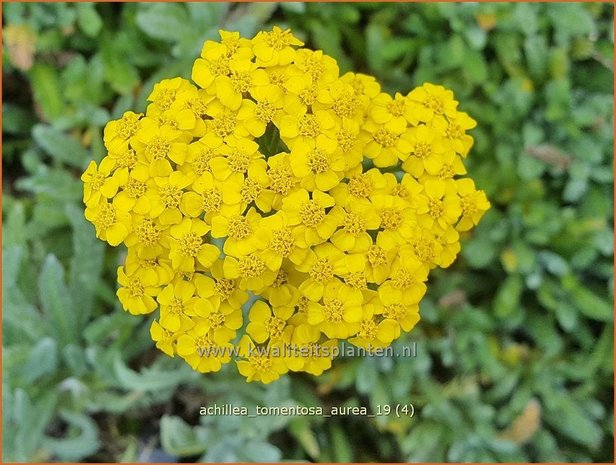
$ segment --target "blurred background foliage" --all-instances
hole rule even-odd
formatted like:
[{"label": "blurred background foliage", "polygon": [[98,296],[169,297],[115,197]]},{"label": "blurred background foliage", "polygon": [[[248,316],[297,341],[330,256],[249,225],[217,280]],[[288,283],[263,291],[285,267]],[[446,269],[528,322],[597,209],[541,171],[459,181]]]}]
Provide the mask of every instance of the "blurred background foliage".
[{"label": "blurred background foliage", "polygon": [[[613,7],[608,4],[313,4],[303,3],[215,4],[36,4],[3,4],[3,461],[278,461],[613,461]],[[363,358],[338,360],[323,377],[289,376],[267,387],[245,383],[231,368],[213,376],[199,376],[181,361],[157,353],[148,337],[149,322],[124,314],[115,298],[115,269],[123,252],[103,246],[83,217],[79,176],[89,159],[103,157],[102,127],[128,109],[142,110],[154,82],[175,75],[186,77],[204,39],[215,38],[219,27],[249,35],[275,24],[292,28],[309,46],[335,56],[341,68],[375,75],[389,92],[405,92],[427,80],[453,88],[462,108],[479,121],[468,167],[478,186],[486,190],[493,206],[477,229],[464,240],[463,252],[451,270],[435,274],[421,308],[422,322],[400,345],[417,342],[416,358]],[[198,417],[198,407],[209,403],[245,405],[377,405],[414,403],[415,418],[225,417]]]}]

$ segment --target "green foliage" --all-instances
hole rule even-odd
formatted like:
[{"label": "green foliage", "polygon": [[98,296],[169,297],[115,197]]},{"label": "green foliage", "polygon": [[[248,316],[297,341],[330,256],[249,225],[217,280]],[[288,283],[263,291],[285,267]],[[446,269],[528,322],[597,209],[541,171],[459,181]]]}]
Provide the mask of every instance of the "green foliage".
[{"label": "green foliage", "polygon": [[[207,461],[613,461],[613,9],[605,3],[536,4],[520,3],[429,4],[259,3],[122,4],[8,3],[3,6],[5,36],[15,26],[30,32],[36,40],[32,57],[25,33],[3,56],[3,459],[7,461],[129,461],[177,458]],[[323,377],[290,376],[266,387],[246,383],[228,370],[202,377],[180,362],[157,353],[148,336],[149,323],[122,313],[114,294],[115,270],[123,252],[103,246],[83,217],[79,176],[89,160],[103,157],[102,127],[128,108],[143,108],[154,81],[176,75],[189,77],[191,63],[205,39],[215,38],[219,27],[249,34],[272,25],[289,26],[311,47],[335,56],[343,72],[351,70],[375,75],[389,92],[404,92],[427,80],[453,88],[462,108],[479,121],[467,166],[478,186],[486,190],[493,206],[477,229],[463,241],[463,252],[452,268],[435,274],[421,308],[422,322],[407,338],[396,342],[395,351],[415,341],[416,358],[341,358]],[[278,416],[252,418],[199,416],[199,406],[212,404],[248,406],[368,406],[373,414],[380,405],[413,404],[416,415],[338,418]]]}]

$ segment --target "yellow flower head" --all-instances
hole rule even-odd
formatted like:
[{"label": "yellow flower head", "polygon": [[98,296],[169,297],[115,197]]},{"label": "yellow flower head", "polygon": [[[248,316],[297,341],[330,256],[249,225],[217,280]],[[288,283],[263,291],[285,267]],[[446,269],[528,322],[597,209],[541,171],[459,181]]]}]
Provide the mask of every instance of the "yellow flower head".
[{"label": "yellow flower head", "polygon": [[491,205],[485,195],[466,174],[464,162],[474,144],[470,132],[477,123],[459,108],[451,90],[428,82],[404,94],[388,95],[374,77],[350,72],[341,75],[337,61],[321,51],[310,50],[289,30],[275,27],[248,40],[236,32],[220,31],[220,41],[207,40],[193,66],[191,80],[176,77],[153,84],[145,114],[128,111],[106,125],[102,138],[108,155],[89,164],[82,175],[85,216],[94,226],[96,236],[114,246],[123,244],[128,248],[124,265],[118,268],[118,298],[124,310],[135,315],[156,314],[149,332],[158,349],[173,358],[176,354],[198,372],[215,372],[233,360],[246,381],[273,382],[288,372],[302,371],[317,376],[331,367],[341,340],[368,349],[385,348],[420,321],[419,305],[426,292],[430,270],[451,266],[461,249],[460,234],[474,228]]}]

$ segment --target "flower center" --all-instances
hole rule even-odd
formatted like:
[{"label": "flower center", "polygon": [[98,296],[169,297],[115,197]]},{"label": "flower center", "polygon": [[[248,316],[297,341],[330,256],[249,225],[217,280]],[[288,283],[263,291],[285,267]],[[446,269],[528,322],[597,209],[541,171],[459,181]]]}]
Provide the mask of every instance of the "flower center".
[{"label": "flower center", "polygon": [[312,54],[304,61],[304,68],[305,72],[311,76],[313,82],[317,82],[322,76],[325,70],[325,68],[320,58],[317,54]]},{"label": "flower center", "polygon": [[145,147],[145,154],[152,160],[161,160],[166,158],[168,154],[170,149],[170,145],[169,141],[165,138],[160,136],[154,136]]},{"label": "flower center", "polygon": [[300,91],[299,96],[298,96],[300,100],[304,105],[309,106],[315,103],[317,99],[318,94],[318,90],[316,86],[312,85]]},{"label": "flower center", "polygon": [[219,117],[212,120],[212,125],[213,131],[218,137],[224,138],[230,135],[234,132],[236,125],[236,120],[235,116],[224,114]]},{"label": "flower center", "polygon": [[250,155],[242,150],[235,150],[230,153],[226,160],[229,162],[229,168],[235,173],[245,173],[250,165]]},{"label": "flower center", "polygon": [[444,180],[451,179],[453,178],[455,173],[454,174],[453,166],[449,164],[445,164],[443,165],[442,165],[438,173],[439,178]]},{"label": "flower center", "polygon": [[140,224],[136,227],[135,232],[140,243],[146,246],[150,246],[155,245],[159,241],[161,234],[161,229],[156,225],[152,219],[148,218],[144,218]]},{"label": "flower center", "polygon": [[258,257],[254,255],[250,255],[248,256],[244,256],[239,259],[238,265],[239,271],[241,276],[247,278],[255,278],[260,276],[264,273],[265,269],[265,265],[263,261]]},{"label": "flower center", "polygon": [[159,91],[154,101],[163,111],[169,109],[174,101],[175,100],[176,92],[175,90],[166,88]]},{"label": "flower center", "polygon": [[414,147],[412,153],[411,151],[410,155],[420,159],[424,159],[428,157],[431,153],[431,145],[425,142],[417,142]]},{"label": "flower center", "polygon": [[302,203],[299,212],[302,222],[306,227],[315,227],[322,222],[325,217],[325,211],[323,207],[313,200],[309,200],[309,201]]},{"label": "flower center", "polygon": [[294,238],[292,232],[288,227],[283,229],[275,230],[273,233],[269,246],[274,252],[283,257],[288,257],[291,253],[294,247],[295,243]]},{"label": "flower center", "polygon": [[117,159],[118,166],[122,168],[133,168],[137,161],[137,156],[133,149],[127,148],[122,152],[113,157]]},{"label": "flower center", "polygon": [[184,306],[182,300],[178,297],[174,297],[170,302],[170,303],[167,309],[169,313],[173,314],[174,315],[179,315],[183,314],[184,310]]},{"label": "flower center", "polygon": [[342,301],[338,299],[327,299],[324,303],[324,311],[326,319],[330,323],[342,321],[343,317],[344,305]]},{"label": "flower center", "polygon": [[430,96],[424,101],[424,105],[431,109],[438,115],[440,115],[444,113],[444,107],[443,103],[441,99],[435,96]]},{"label": "flower center", "polygon": [[420,238],[412,244],[413,250],[418,259],[422,262],[426,262],[433,261],[436,257],[433,241],[428,240]]},{"label": "flower center", "polygon": [[232,84],[233,90],[237,93],[244,93],[248,91],[252,82],[251,76],[249,72],[245,72],[233,71],[230,77]]},{"label": "flower center", "polygon": [[381,227],[384,229],[394,230],[398,228],[401,224],[403,219],[400,210],[392,208],[386,208],[380,211],[381,223]]},{"label": "flower center", "polygon": [[126,287],[131,297],[140,297],[144,295],[144,287],[140,280],[140,279],[135,277],[130,280]]},{"label": "flower center", "polygon": [[271,285],[271,287],[276,288],[277,288],[281,286],[287,282],[288,275],[287,272],[281,269],[282,270],[279,270],[275,280],[274,281]]},{"label": "flower center", "polygon": [[478,211],[476,203],[473,201],[472,196],[466,195],[468,196],[462,196],[461,199],[461,208],[464,216],[471,216],[477,212]]},{"label": "flower center", "polygon": [[304,137],[315,139],[319,135],[320,131],[320,125],[315,116],[311,114],[307,114],[299,121],[299,134]]},{"label": "flower center", "polygon": [[186,102],[186,107],[191,110],[196,118],[204,118],[207,114],[207,105],[204,101],[199,98],[192,98]]},{"label": "flower center", "polygon": [[387,105],[387,109],[393,116],[398,117],[403,116],[404,112],[404,108],[406,104],[406,100],[402,97],[403,98],[396,98]]},{"label": "flower center", "polygon": [[377,330],[377,325],[373,318],[369,318],[371,319],[366,319],[361,322],[360,327],[358,332],[358,336],[368,340],[373,340],[376,338]]},{"label": "flower center", "polygon": [[209,149],[204,149],[199,152],[196,157],[193,164],[196,174],[201,175],[206,172],[212,172],[210,167],[209,162],[215,155],[213,150],[208,148]]},{"label": "flower center", "polygon": [[103,173],[97,172],[90,176],[89,182],[93,191],[98,191],[103,185],[105,181],[106,177]]},{"label": "flower center", "polygon": [[256,118],[265,123],[268,123],[273,120],[276,112],[276,107],[270,102],[266,100],[257,103],[255,111]]},{"label": "flower center", "polygon": [[140,116],[136,114],[126,114],[118,121],[117,128],[117,133],[122,140],[127,140],[135,134],[139,128],[139,120]]},{"label": "flower center", "polygon": [[229,57],[223,56],[217,59],[209,61],[208,64],[210,71],[214,76],[227,76],[230,74]]},{"label": "flower center", "polygon": [[258,182],[251,178],[246,178],[243,184],[240,192],[242,197],[243,201],[248,204],[254,201],[259,197],[263,190],[263,188]]},{"label": "flower center", "polygon": [[180,253],[185,256],[190,257],[196,257],[201,249],[203,242],[201,237],[196,234],[191,232],[186,234],[178,241]]},{"label": "flower center", "polygon": [[161,200],[165,208],[175,208],[179,205],[183,193],[182,190],[174,186],[167,186],[160,188],[160,194]]},{"label": "flower center", "polygon": [[94,222],[98,229],[105,230],[109,228],[115,224],[116,220],[116,210],[111,204],[107,203],[102,203]]},{"label": "flower center", "polygon": [[217,188],[213,188],[203,192],[202,197],[202,209],[207,213],[218,212],[223,202],[223,197],[221,192]]},{"label": "flower center", "polygon": [[350,178],[348,185],[349,193],[355,197],[364,198],[368,197],[371,193],[373,189],[373,184],[369,177],[363,174]]},{"label": "flower center", "polygon": [[348,212],[345,216],[343,223],[343,229],[352,235],[357,236],[365,232],[365,223],[363,218],[359,215],[352,212]]},{"label": "flower center", "polygon": [[412,270],[402,268],[397,271],[391,276],[391,284],[393,288],[400,289],[407,289],[416,283]]},{"label": "flower center", "polygon": [[252,229],[248,220],[245,216],[237,215],[229,218],[228,226],[229,232],[229,237],[239,240],[245,239],[251,235]]},{"label": "flower center", "polygon": [[135,199],[139,198],[145,194],[146,190],[146,183],[142,182],[130,177],[127,184],[124,188],[124,190],[130,198]]},{"label": "flower center", "polygon": [[285,166],[281,164],[275,167],[271,167],[268,171],[268,174],[270,181],[269,189],[281,195],[286,196],[289,192],[297,183],[297,179],[293,175],[290,166]]},{"label": "flower center", "polygon": [[330,164],[328,156],[319,150],[315,149],[308,155],[307,162],[309,169],[315,174],[321,173],[327,171],[329,168]]},{"label": "flower center", "polygon": [[224,324],[225,319],[225,315],[219,310],[221,309],[217,309],[209,314],[207,318],[208,321],[210,325],[211,329],[216,329],[220,327]]},{"label": "flower center", "polygon": [[406,311],[405,307],[402,304],[396,303],[384,307],[383,316],[389,319],[400,320],[404,315]]},{"label": "flower center", "polygon": [[197,353],[202,357],[206,356],[207,357],[217,354],[216,346],[210,339],[206,334],[197,338],[195,342],[197,349]]},{"label": "flower center", "polygon": [[266,327],[271,339],[276,339],[280,337],[286,325],[285,320],[274,316],[269,318],[266,324]]},{"label": "flower center", "polygon": [[349,273],[344,279],[345,283],[356,289],[367,289],[367,278],[363,272],[356,272],[354,273]]},{"label": "flower center", "polygon": [[444,211],[443,201],[438,199],[430,199],[429,202],[429,214],[433,219],[437,219],[441,217],[443,215]]},{"label": "flower center", "polygon": [[367,252],[367,258],[370,264],[374,267],[382,265],[387,263],[387,257],[385,251],[380,246],[372,244]]},{"label": "flower center", "polygon": [[222,279],[216,280],[214,287],[215,291],[223,301],[228,300],[231,296],[235,290],[235,284],[233,280],[224,278],[220,278]]},{"label": "flower center", "polygon": [[358,103],[353,94],[345,93],[333,102],[332,109],[336,115],[342,118],[351,118],[354,114]]},{"label": "flower center", "polygon": [[334,271],[332,266],[329,262],[327,258],[320,258],[314,263],[309,272],[310,277],[318,282],[322,284],[326,283],[334,277]]},{"label": "flower center", "polygon": [[392,147],[396,144],[398,137],[399,136],[384,128],[381,128],[373,134],[373,138],[377,143],[383,147],[387,148]]},{"label": "flower center", "polygon": [[356,140],[356,136],[348,130],[343,127],[337,134],[337,142],[340,148],[344,152],[348,152],[353,146]]},{"label": "flower center", "polygon": [[270,370],[272,366],[272,360],[266,355],[258,354],[254,354],[249,357],[249,362],[251,366],[255,371],[260,372],[264,372]]},{"label": "flower center", "polygon": [[278,29],[270,31],[264,34],[264,39],[267,45],[271,47],[276,51],[280,51],[291,44],[293,38],[290,31],[280,30],[282,29]]},{"label": "flower center", "polygon": [[409,194],[409,193],[405,186],[404,186],[400,184],[396,184],[393,188],[391,192],[391,195],[400,197],[401,198],[407,198]]}]

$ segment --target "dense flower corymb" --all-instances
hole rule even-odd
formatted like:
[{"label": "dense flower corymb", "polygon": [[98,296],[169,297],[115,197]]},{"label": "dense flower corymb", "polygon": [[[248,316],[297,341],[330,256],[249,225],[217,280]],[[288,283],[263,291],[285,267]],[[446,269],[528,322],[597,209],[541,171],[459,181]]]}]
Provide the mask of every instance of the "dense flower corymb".
[{"label": "dense flower corymb", "polygon": [[424,295],[430,269],[450,266],[460,249],[459,233],[475,227],[491,204],[466,173],[463,162],[474,143],[467,131],[477,123],[458,108],[451,90],[427,83],[402,96],[383,93],[374,77],[351,73],[340,76],[336,61],[320,51],[309,50],[290,32],[276,27],[249,40],[234,32],[221,31],[221,42],[207,41],[192,70],[192,82],[178,77],[155,83],[145,115],[129,112],[106,126],[103,139],[109,154],[98,164],[92,161],[83,175],[85,216],[95,226],[96,236],[114,246],[124,243],[129,250],[124,265],[118,268],[118,297],[124,309],[134,315],[157,313],[150,332],[158,348],[170,356],[180,355],[195,371],[213,372],[235,359],[239,372],[250,381],[272,382],[288,371],[303,371],[317,376],[330,367],[338,341],[345,339],[362,348],[384,348],[419,321],[418,304]]}]

